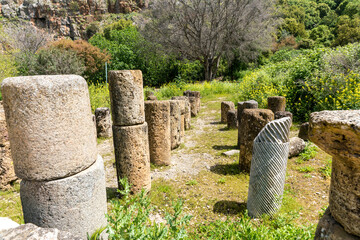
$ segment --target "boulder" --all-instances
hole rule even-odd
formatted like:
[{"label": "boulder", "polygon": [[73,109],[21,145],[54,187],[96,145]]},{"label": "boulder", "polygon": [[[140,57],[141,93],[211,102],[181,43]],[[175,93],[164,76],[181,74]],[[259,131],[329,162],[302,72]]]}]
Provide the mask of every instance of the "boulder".
[{"label": "boulder", "polygon": [[294,137],[290,139],[289,155],[289,159],[290,158],[297,156],[302,152],[304,151],[306,144],[304,140],[300,138],[296,137]]}]

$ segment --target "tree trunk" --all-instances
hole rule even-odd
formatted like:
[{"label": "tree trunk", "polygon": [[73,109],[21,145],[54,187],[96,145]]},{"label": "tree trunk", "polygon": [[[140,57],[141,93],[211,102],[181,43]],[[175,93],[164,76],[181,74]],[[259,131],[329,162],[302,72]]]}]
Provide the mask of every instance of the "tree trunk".
[{"label": "tree trunk", "polygon": [[210,59],[206,58],[204,64],[205,77],[205,81],[211,81],[213,76],[213,71],[212,73],[213,67],[213,59]]}]

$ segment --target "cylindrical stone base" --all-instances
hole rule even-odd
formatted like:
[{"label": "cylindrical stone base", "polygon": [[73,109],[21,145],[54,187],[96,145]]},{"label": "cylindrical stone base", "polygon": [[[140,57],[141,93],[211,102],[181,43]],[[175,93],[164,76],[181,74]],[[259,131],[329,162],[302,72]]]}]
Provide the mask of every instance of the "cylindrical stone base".
[{"label": "cylindrical stone base", "polygon": [[[148,127],[147,123],[143,123],[143,124],[131,126],[113,126],[113,137],[115,152],[117,174],[118,178],[127,178],[130,185],[132,193],[140,192],[142,188],[146,189],[148,192],[151,188],[150,165],[149,153],[148,134]],[[119,188],[122,188],[119,182]]]},{"label": "cylindrical stone base", "polygon": [[230,110],[229,112],[228,110],[227,117],[227,125],[229,129],[237,129],[238,127],[237,112],[234,110]]},{"label": "cylindrical stone base", "polygon": [[102,158],[99,155],[97,161],[87,169],[75,175],[59,180],[39,182],[35,181],[30,181],[22,180],[20,187],[20,194],[24,216],[25,223],[32,223],[38,226],[46,228],[57,228],[61,230],[70,232],[75,236],[86,239],[87,233],[91,234],[100,228],[106,226],[107,222],[105,216],[107,209],[107,204],[104,167]]},{"label": "cylindrical stone base", "polygon": [[189,97],[189,99],[191,110],[191,117],[196,117],[198,114],[198,108],[197,99],[194,97]]},{"label": "cylindrical stone base", "polygon": [[243,102],[238,102],[237,114],[238,124],[238,139],[237,146],[240,147],[241,134],[240,133],[241,120],[244,109],[257,109],[258,107],[258,103],[254,100],[251,100]]},{"label": "cylindrical stone base", "polygon": [[190,124],[191,118],[191,108],[189,100],[189,98],[185,96],[176,96],[172,97],[172,100],[183,100],[184,102],[184,109],[183,109],[181,114],[184,115],[184,128],[185,130],[189,130],[191,126],[191,122]]},{"label": "cylindrical stone base", "polygon": [[103,137],[108,138],[112,137],[112,130],[111,126],[112,126],[111,122],[110,109],[105,107],[101,108],[97,108],[95,111],[96,125],[97,133],[97,137]]},{"label": "cylindrical stone base", "polygon": [[145,101],[145,113],[146,121],[148,124],[148,134],[149,144],[150,158],[150,162],[156,165],[169,165],[171,161],[171,152],[170,117],[170,101]]},{"label": "cylindrical stone base", "polygon": [[109,88],[110,94],[112,115],[113,121],[113,125],[120,126],[129,126],[144,123],[145,119],[144,112],[144,102],[143,85],[142,72],[139,70],[123,70],[119,71],[109,71]]},{"label": "cylindrical stone base", "polygon": [[259,133],[265,126],[269,122],[274,121],[274,115],[272,111],[267,109],[244,109],[242,114],[241,127],[239,124],[239,130],[241,138],[240,147],[239,164],[240,170],[246,172],[250,172],[251,161],[252,157],[253,149],[253,144],[254,140]]},{"label": "cylindrical stone base", "polygon": [[360,180],[360,166],[356,166],[353,161],[345,159],[338,157],[333,157],[332,164],[332,170],[330,190],[329,199],[329,206],[331,214],[344,228],[348,233],[360,236],[360,186],[359,188]]},{"label": "cylindrical stone base", "polygon": [[171,132],[170,130],[171,138],[171,149],[174,149],[180,146],[181,142],[181,116],[180,101],[178,100],[170,100],[170,124]]},{"label": "cylindrical stone base", "polygon": [[276,96],[272,97],[268,97],[268,109],[272,110],[274,114],[279,111],[285,111],[286,103],[286,98],[281,96]]},{"label": "cylindrical stone base", "polygon": [[2,94],[11,147],[11,151],[14,162],[15,172],[19,178],[31,181],[47,181],[62,178],[76,174],[92,165],[96,159],[96,131],[92,116],[87,83],[81,76],[71,75],[54,75],[52,76],[34,76],[7,78],[2,83]]},{"label": "cylindrical stone base", "polygon": [[227,115],[228,111],[233,110],[235,110],[235,106],[233,102],[229,101],[225,101],[221,102],[221,121],[222,123],[226,123],[228,122],[227,119]]}]

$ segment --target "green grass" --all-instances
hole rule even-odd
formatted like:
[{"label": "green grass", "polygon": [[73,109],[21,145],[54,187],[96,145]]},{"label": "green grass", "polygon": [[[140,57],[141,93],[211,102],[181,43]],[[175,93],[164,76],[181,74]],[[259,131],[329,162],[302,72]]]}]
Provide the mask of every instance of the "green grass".
[{"label": "green grass", "polygon": [[186,181],[186,185],[193,186],[193,185],[197,185],[199,183],[195,180],[191,180],[187,182]]},{"label": "green grass", "polygon": [[20,183],[19,185],[18,183],[14,185],[12,190],[4,191],[0,191],[0,217],[7,217],[20,224],[23,224],[24,222],[21,203],[20,198]]},{"label": "green grass", "polygon": [[332,160],[330,159],[329,158],[326,162],[325,166],[320,168],[319,169],[320,174],[326,179],[331,177],[331,170]]},{"label": "green grass", "polygon": [[315,168],[312,166],[300,166],[302,167],[298,167],[298,171],[304,173],[309,173],[315,171]]},{"label": "green grass", "polygon": [[310,142],[308,142],[305,147],[304,151],[299,155],[299,157],[296,162],[299,164],[303,163],[305,161],[309,161],[309,160],[314,158],[316,155],[318,151],[318,149],[315,145]]}]

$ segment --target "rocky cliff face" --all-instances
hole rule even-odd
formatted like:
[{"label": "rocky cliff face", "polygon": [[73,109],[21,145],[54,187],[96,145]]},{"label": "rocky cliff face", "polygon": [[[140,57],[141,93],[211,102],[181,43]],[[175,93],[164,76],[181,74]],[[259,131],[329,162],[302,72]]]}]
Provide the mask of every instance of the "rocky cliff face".
[{"label": "rocky cliff face", "polygon": [[18,18],[31,21],[37,27],[50,29],[50,30],[55,32],[60,37],[69,37],[73,39],[85,38],[85,34],[86,26],[95,20],[100,20],[102,15],[108,13],[128,13],[140,10],[140,8],[147,7],[148,3],[148,0],[136,0],[136,3],[132,0],[127,0],[123,1],[119,0],[0,0],[0,16],[2,16],[9,19]]}]

